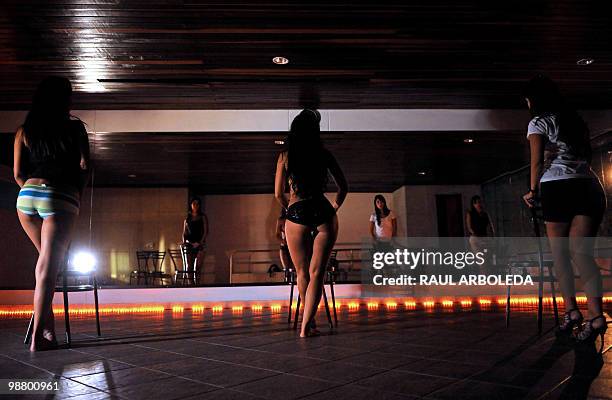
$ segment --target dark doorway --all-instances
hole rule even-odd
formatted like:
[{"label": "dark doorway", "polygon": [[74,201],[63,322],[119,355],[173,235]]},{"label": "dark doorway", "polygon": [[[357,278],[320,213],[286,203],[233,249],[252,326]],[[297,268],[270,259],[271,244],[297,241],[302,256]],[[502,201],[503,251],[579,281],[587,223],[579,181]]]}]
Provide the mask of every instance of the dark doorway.
[{"label": "dark doorway", "polygon": [[440,195],[436,195],[437,219],[438,227],[438,235],[441,237],[460,237],[464,236],[463,210],[461,194],[444,194]]}]

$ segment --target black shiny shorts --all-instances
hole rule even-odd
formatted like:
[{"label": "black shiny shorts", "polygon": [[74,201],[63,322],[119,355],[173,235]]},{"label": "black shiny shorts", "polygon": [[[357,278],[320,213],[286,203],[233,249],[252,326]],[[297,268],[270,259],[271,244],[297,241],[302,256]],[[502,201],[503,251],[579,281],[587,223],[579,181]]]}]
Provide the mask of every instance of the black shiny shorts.
[{"label": "black shiny shorts", "polygon": [[313,229],[322,224],[329,222],[335,214],[335,210],[328,200],[324,197],[317,197],[298,201],[289,206],[287,210],[287,220],[297,224],[304,225],[313,228]]},{"label": "black shiny shorts", "polygon": [[571,222],[574,216],[580,215],[591,216],[598,225],[601,221],[607,207],[606,196],[602,187],[598,180],[592,179],[573,178],[560,180],[544,182],[541,185],[541,201],[544,220],[548,222],[563,222],[567,223]]}]

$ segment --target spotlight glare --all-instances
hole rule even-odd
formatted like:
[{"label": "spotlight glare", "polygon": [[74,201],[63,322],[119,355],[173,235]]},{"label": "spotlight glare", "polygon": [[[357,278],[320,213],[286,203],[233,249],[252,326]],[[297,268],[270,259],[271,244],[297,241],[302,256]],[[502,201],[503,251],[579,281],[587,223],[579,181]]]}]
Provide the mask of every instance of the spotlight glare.
[{"label": "spotlight glare", "polygon": [[73,255],[71,265],[73,270],[77,272],[85,274],[90,272],[94,270],[96,266],[96,261],[95,257],[90,253],[85,251],[81,251]]}]

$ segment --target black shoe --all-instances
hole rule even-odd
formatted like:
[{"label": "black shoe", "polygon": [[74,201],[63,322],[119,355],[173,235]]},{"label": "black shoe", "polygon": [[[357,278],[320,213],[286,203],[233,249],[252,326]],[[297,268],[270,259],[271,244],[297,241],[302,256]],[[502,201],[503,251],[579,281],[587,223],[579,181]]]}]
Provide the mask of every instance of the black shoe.
[{"label": "black shoe", "polygon": [[[569,336],[573,333],[574,329],[582,324],[583,320],[583,316],[578,309],[575,308],[565,312],[562,323],[558,326],[555,332],[557,336]],[[575,312],[579,313],[579,317],[575,319],[571,319],[571,314]]]},{"label": "black shoe", "polygon": [[[589,344],[594,343],[599,335],[601,338],[601,345],[598,353],[601,353],[603,349],[604,345],[604,339],[605,333],[607,329],[607,323],[605,318],[603,315],[599,315],[585,322],[583,329],[576,335],[575,339],[576,343],[583,344]],[[603,325],[596,328],[592,327],[592,322],[598,319],[603,319]]]}]

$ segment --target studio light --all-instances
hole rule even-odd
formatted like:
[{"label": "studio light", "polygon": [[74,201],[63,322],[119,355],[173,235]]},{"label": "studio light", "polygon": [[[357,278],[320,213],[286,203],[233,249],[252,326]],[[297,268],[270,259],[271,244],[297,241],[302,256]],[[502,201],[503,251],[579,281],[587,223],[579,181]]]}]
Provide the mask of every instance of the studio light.
[{"label": "studio light", "polygon": [[80,251],[72,256],[70,264],[71,269],[77,272],[85,274],[90,272],[94,270],[96,266],[96,259],[92,253],[85,251]]}]

